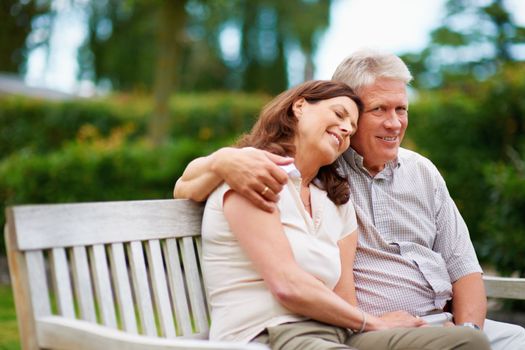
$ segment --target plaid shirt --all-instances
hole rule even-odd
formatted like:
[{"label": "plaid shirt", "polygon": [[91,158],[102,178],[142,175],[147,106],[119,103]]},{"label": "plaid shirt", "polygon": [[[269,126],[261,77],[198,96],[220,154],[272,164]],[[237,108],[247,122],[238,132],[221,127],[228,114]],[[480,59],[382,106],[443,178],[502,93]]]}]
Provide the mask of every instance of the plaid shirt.
[{"label": "plaid shirt", "polygon": [[359,225],[359,241],[354,270],[357,295],[360,307],[366,311],[377,315],[396,310],[404,310],[416,315],[424,315],[435,309],[442,309],[452,296],[452,283],[468,274],[481,271],[466,225],[448,192],[445,182],[434,165],[429,160],[414,152],[400,148],[397,160],[389,163],[375,177],[371,177],[363,165],[363,158],[350,148],[339,161],[342,171],[348,176]]}]

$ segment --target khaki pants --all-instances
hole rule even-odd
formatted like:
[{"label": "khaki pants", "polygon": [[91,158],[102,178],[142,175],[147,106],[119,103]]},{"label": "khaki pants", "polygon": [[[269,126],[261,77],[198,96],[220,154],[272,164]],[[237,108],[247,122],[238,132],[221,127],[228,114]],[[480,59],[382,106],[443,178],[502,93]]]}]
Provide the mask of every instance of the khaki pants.
[{"label": "khaki pants", "polygon": [[353,334],[345,329],[325,324],[311,320],[299,322],[282,324],[274,327],[269,327],[252,341],[267,344],[274,350],[336,350],[340,349],[379,350],[429,350],[433,349],[440,350],[490,350],[490,346],[483,332],[465,327],[434,327],[412,328],[401,328],[357,334]]}]

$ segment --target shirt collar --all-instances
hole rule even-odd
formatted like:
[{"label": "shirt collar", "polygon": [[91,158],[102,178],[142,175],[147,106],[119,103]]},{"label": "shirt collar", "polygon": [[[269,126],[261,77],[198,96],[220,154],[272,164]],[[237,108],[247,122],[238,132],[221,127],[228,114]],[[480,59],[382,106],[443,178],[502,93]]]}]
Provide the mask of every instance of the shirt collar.
[{"label": "shirt collar", "polygon": [[[368,174],[368,170],[364,167],[363,162],[364,158],[359,154],[351,147],[349,147],[348,150],[343,153],[343,157],[347,163],[355,170],[363,171]],[[378,175],[383,173],[387,176],[392,176],[395,170],[399,168],[402,162],[398,156],[397,158],[391,161],[387,162],[385,167]]]}]

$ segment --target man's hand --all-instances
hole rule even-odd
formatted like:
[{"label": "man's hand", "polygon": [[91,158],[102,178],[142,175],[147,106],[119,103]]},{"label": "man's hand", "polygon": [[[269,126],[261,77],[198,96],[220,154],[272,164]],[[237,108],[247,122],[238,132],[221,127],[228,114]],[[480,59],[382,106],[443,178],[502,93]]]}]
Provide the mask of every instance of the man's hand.
[{"label": "man's hand", "polygon": [[258,207],[268,212],[272,212],[275,208],[275,202],[279,199],[278,195],[287,181],[288,175],[278,166],[293,163],[293,158],[278,156],[269,152],[250,147],[241,149],[225,148],[217,151],[212,162],[211,169],[216,175],[224,180],[232,189],[246,198]]},{"label": "man's hand", "polygon": [[386,313],[379,317],[384,323],[384,329],[397,328],[401,327],[405,328],[409,328],[425,326],[426,322],[420,318],[412,315],[405,311],[395,311],[393,312]]}]

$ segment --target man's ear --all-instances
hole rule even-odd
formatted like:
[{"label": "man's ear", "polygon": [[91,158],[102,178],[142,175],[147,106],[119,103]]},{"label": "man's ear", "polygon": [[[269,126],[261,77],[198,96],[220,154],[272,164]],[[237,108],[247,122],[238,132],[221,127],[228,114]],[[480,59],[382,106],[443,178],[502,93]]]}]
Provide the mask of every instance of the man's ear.
[{"label": "man's ear", "polygon": [[303,112],[302,111],[303,107],[305,103],[305,99],[304,98],[300,98],[294,102],[292,106],[292,111],[293,109],[294,114],[297,118],[301,117]]}]

